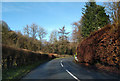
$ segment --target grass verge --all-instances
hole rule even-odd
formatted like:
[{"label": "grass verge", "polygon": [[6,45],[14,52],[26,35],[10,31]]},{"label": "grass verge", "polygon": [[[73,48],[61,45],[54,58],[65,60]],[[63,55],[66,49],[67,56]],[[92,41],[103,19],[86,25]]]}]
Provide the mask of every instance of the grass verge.
[{"label": "grass verge", "polygon": [[25,66],[18,67],[16,68],[12,68],[8,70],[2,70],[2,78],[3,80],[1,81],[6,81],[6,79],[20,79],[32,70],[34,69],[41,64],[46,62],[51,60],[45,60],[43,61],[37,62],[33,64]]}]

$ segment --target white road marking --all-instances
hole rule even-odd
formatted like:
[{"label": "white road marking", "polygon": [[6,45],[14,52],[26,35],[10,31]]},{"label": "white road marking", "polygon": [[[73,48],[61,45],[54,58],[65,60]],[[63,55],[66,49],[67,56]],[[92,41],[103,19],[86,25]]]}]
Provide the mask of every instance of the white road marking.
[{"label": "white road marking", "polygon": [[61,63],[62,68],[63,66],[63,64]]},{"label": "white road marking", "polygon": [[75,79],[78,81],[81,81],[79,79],[70,72],[67,70],[66,70],[68,74],[69,74]]},{"label": "white road marking", "polygon": [[61,63],[60,63],[63,68],[62,60],[61,59]]},{"label": "white road marking", "polygon": [[[78,81],[81,81],[69,71],[66,69],[67,73],[71,75],[72,77]],[[60,63],[63,68],[62,60],[61,59],[61,63]]]}]

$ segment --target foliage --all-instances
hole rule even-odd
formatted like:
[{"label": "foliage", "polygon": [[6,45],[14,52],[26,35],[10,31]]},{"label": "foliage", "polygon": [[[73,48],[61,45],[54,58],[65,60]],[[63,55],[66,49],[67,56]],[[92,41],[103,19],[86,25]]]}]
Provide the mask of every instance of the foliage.
[{"label": "foliage", "polygon": [[97,39],[101,41],[98,42],[98,45],[96,51],[96,57],[97,59],[96,60],[100,62],[100,63],[105,65],[106,67],[108,65],[118,67],[116,68],[120,67],[120,62],[119,64],[120,60],[120,55],[119,57],[120,52],[119,49],[120,51],[119,45],[118,34],[117,36],[118,33],[117,32],[113,33],[109,32],[111,31],[106,31],[103,35],[99,36],[101,37]]},{"label": "foliage", "polygon": [[49,39],[50,43],[54,44],[53,43],[58,41],[58,31],[57,30],[53,30],[50,35],[50,41]]},{"label": "foliage", "polygon": [[[42,51],[48,53],[66,54],[73,54],[73,51],[75,54],[75,47],[73,45],[75,44],[70,43],[68,39],[68,36],[69,32],[66,32],[65,27],[64,27],[58,31],[57,30],[52,32],[50,36],[50,40],[49,42],[45,40],[42,39],[47,35],[45,34],[47,34],[44,28],[40,27],[37,26],[39,25],[33,24],[31,25],[26,25],[26,27],[24,27],[24,35],[21,35],[23,34],[19,31],[17,32],[10,30],[6,31],[8,30],[2,32],[2,34],[5,34],[1,37],[3,38],[2,40],[4,45],[13,46],[11,47],[26,49],[33,51],[40,51],[38,52]],[[39,38],[40,40],[37,39]]]},{"label": "foliage", "polygon": [[36,39],[37,29],[38,31],[38,26],[39,25],[33,24],[29,27],[31,28],[30,33],[32,37],[32,38]]},{"label": "foliage", "polygon": [[71,54],[72,55],[73,54],[73,50],[74,48],[72,46],[72,42],[71,44],[68,40],[68,36],[66,36],[70,33],[68,31],[67,33],[64,26],[61,30],[60,28],[60,31],[55,30],[51,32],[50,37],[50,38],[49,42],[45,42],[47,46],[46,47],[46,51],[49,50],[49,53],[53,53],[62,54]]},{"label": "foliage", "polygon": [[55,30],[51,32],[50,39],[50,44],[52,48],[50,49],[52,49],[52,53],[58,53],[59,42],[58,39],[58,31]]},{"label": "foliage", "polygon": [[38,31],[38,36],[41,42],[43,40],[41,39],[45,37],[47,33],[46,33],[45,29],[39,26]]},{"label": "foliage", "polygon": [[6,23],[4,21],[1,27],[2,27],[2,44],[18,48],[29,49],[27,50],[37,51],[41,50],[42,44],[42,42],[41,41],[36,39],[37,33],[39,33],[40,33],[40,31],[38,32],[37,27],[37,25],[33,24],[30,26],[26,25],[28,26],[24,27],[24,34],[26,35],[22,35],[20,31],[18,32],[17,32],[10,30],[10,29]]},{"label": "foliage", "polygon": [[59,50],[58,50],[60,54],[67,54],[69,49],[68,50],[69,43],[67,34],[68,36],[69,32],[66,32],[65,27],[64,25],[61,30],[60,28],[59,32],[58,30],[59,36]]},{"label": "foliage", "polygon": [[101,5],[96,5],[96,3],[94,2],[87,2],[85,6],[85,8],[83,8],[83,13],[82,20],[81,25],[82,23],[82,33],[83,37],[85,37],[89,36],[91,32],[95,31],[107,24],[109,23],[109,16],[107,16],[105,12],[104,7],[100,6]]},{"label": "foliage", "polygon": [[106,11],[109,15],[111,19],[112,23],[116,24],[117,26],[120,22],[120,2],[107,2],[106,4],[105,2]]},{"label": "foliage", "polygon": [[111,26],[115,26],[113,25],[108,25],[99,30],[93,33],[87,38],[82,41],[78,46],[77,51],[79,62],[84,63],[95,64],[99,63],[105,66],[110,66],[120,68],[120,54],[119,56],[120,52],[119,43],[117,32],[112,33],[110,32],[111,28],[114,28]]},{"label": "foliage", "polygon": [[24,26],[24,35],[28,36],[29,38],[30,34],[30,28],[27,24],[25,28]]},{"label": "foliage", "polygon": [[2,48],[2,55],[3,53],[2,58],[2,69],[6,69],[19,67],[20,66],[32,64],[36,62],[46,60],[44,59],[48,60],[46,59],[50,59],[52,58],[48,56],[50,55],[44,54],[42,54],[34,52],[28,50],[16,49],[12,47],[7,47],[9,46],[2,45],[3,50]]},{"label": "foliage", "polygon": [[9,33],[7,33],[11,30],[10,29],[7,24],[6,22],[2,21],[0,21],[0,29],[2,29],[2,39],[3,41],[2,42],[7,44],[8,40],[7,40],[9,37]]},{"label": "foliage", "polygon": [[67,40],[68,36],[66,36],[70,33],[68,32],[66,32],[65,27],[64,25],[61,30],[60,28],[60,31],[57,32],[61,35],[59,37],[60,41],[62,41]]},{"label": "foliage", "polygon": [[[72,38],[73,42],[75,42],[79,43],[82,39],[82,32],[81,23],[79,22],[75,22],[73,23],[73,27]],[[82,20],[81,19],[81,21],[82,21]]]}]

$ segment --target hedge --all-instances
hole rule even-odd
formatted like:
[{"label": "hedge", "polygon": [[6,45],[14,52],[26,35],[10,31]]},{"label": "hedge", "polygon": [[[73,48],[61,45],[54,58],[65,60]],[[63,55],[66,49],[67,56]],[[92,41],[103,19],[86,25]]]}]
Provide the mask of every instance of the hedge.
[{"label": "hedge", "polygon": [[18,67],[23,65],[27,65],[35,63],[35,62],[49,59],[52,59],[52,57],[47,54],[43,54],[37,53],[31,51],[20,49],[16,49],[12,47],[9,47],[5,45],[2,45],[2,68],[5,69],[13,68]]},{"label": "hedge", "polygon": [[78,56],[77,54],[80,63],[96,64],[99,63],[105,66],[110,66],[120,68],[120,41],[118,39],[120,38],[118,34],[119,34],[118,30],[113,31],[113,26],[115,27],[116,25],[108,25],[99,30],[91,34],[89,37],[85,39],[78,45],[77,50],[77,52]]}]

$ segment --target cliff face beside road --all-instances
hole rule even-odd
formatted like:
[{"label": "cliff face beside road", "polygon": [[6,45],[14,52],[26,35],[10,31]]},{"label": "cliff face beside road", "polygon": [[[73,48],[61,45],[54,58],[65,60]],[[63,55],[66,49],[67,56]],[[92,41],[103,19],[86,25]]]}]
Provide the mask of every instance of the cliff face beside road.
[{"label": "cliff face beside road", "polygon": [[108,25],[91,34],[88,38],[85,39],[78,45],[77,50],[78,58],[80,63],[87,64],[87,65],[91,64],[96,65],[101,65],[106,67],[110,67],[120,69],[120,41],[117,39],[119,39],[119,35],[117,34],[119,34],[118,30],[115,29],[117,28],[115,24],[111,25]]}]

